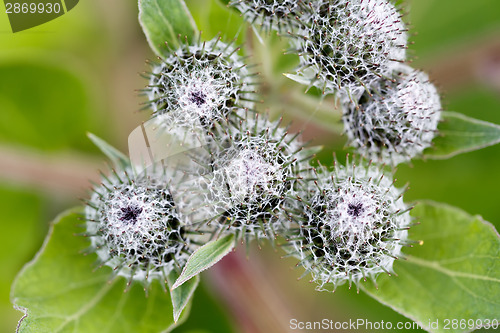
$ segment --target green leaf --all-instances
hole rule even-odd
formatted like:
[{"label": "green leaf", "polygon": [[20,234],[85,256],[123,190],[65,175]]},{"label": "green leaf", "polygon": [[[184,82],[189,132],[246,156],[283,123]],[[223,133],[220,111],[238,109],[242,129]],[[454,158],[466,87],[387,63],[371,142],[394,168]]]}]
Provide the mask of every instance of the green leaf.
[{"label": "green leaf", "polygon": [[[470,331],[469,327],[462,329],[449,326],[445,329],[445,319],[481,320],[486,324],[486,320],[499,319],[500,296],[500,237],[492,225],[478,216],[472,216],[457,208],[443,204],[431,202],[418,203],[412,213],[422,223],[411,229],[411,238],[424,241],[422,245],[418,245],[405,251],[407,255],[407,260],[401,260],[395,263],[394,269],[398,277],[381,276],[378,280],[378,290],[369,283],[362,284],[362,289],[381,302],[417,322],[430,332],[461,332]],[[431,324],[437,321],[439,325]]]},{"label": "green leaf", "polygon": [[0,332],[12,332],[20,313],[13,309],[9,299],[9,295],[12,283],[17,273],[25,262],[30,259],[40,246],[44,238],[40,237],[46,233],[41,223],[40,215],[43,210],[43,198],[34,193],[31,193],[27,190],[21,190],[6,186],[0,185],[0,197],[2,217],[2,221],[9,221],[9,223],[2,223],[2,231],[0,234],[0,260],[1,264],[0,285]]},{"label": "green leaf", "polygon": [[115,166],[124,169],[130,166],[130,161],[128,157],[102,139],[91,133],[87,133],[88,138],[112,161]]},{"label": "green leaf", "polygon": [[[222,35],[226,40],[230,40],[233,38],[237,38],[235,43],[239,45],[245,44],[247,32],[244,26],[245,22],[240,12],[236,11],[233,7],[229,8],[218,0],[189,0],[188,3],[191,13],[198,27],[202,32],[203,39],[209,40],[223,33]],[[254,59],[254,62],[259,62]]]},{"label": "green leaf", "polygon": [[425,157],[433,159],[445,159],[459,154],[476,150],[496,144],[500,142],[500,126],[498,125],[475,119],[466,116],[459,113],[451,112],[442,112],[442,121],[438,127],[440,135],[435,138],[433,142],[435,146],[428,149],[423,153]]},{"label": "green leaf", "polygon": [[81,208],[62,213],[52,225],[43,247],[32,262],[26,265],[19,274],[12,288],[11,299],[16,308],[26,312],[19,324],[18,332],[55,333],[61,332],[84,333],[117,332],[147,332],[156,333],[171,330],[175,325],[172,317],[164,315],[173,311],[170,297],[163,289],[158,281],[153,282],[146,298],[142,285],[138,283],[133,284],[128,292],[124,293],[127,281],[122,277],[118,277],[107,283],[111,276],[111,269],[106,266],[93,272],[96,254],[85,256],[80,252],[89,246],[88,238],[73,235],[81,230],[76,226],[81,212]]},{"label": "green leaf", "polygon": [[199,332],[212,333],[234,333],[234,327],[232,326],[234,318],[224,305],[220,296],[213,292],[213,287],[208,283],[200,283],[195,293],[196,301],[192,302],[192,306],[190,307],[189,320],[185,321],[180,327],[174,330],[175,333]]},{"label": "green leaf", "polygon": [[195,251],[190,257],[178,279],[175,282],[171,289],[174,290],[193,277],[217,263],[219,261],[233,249],[235,245],[234,235],[230,234],[217,240],[207,243]]},{"label": "green leaf", "polygon": [[165,43],[174,48],[179,47],[179,34],[182,38],[187,37],[190,42],[198,35],[198,30],[194,21],[190,13],[183,0],[139,0],[139,20],[150,46],[158,56],[163,57],[169,55],[169,48]]},{"label": "green leaf", "polygon": [[[174,321],[177,322],[181,314],[184,309],[189,303],[198,285],[200,280],[199,275],[192,279],[181,286],[171,291],[171,295],[173,308],[173,313]],[[174,269],[167,277],[167,281],[170,289],[178,278],[180,276]]]}]

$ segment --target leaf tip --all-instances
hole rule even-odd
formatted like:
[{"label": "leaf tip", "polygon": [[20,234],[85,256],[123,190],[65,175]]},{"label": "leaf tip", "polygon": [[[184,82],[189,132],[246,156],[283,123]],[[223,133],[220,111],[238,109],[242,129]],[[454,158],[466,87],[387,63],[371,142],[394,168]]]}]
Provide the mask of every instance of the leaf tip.
[{"label": "leaf tip", "polygon": [[170,291],[172,291],[179,287],[180,286],[185,282],[183,281],[181,281],[177,280],[172,286],[170,289]]},{"label": "leaf tip", "polygon": [[178,321],[182,311],[174,311],[173,314],[174,323],[177,324]]}]

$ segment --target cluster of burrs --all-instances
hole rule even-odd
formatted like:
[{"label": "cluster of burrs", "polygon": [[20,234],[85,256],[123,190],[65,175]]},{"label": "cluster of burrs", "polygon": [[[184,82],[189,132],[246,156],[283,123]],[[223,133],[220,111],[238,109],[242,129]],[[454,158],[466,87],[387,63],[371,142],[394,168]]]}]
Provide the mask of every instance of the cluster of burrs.
[{"label": "cluster of burrs", "polygon": [[436,134],[441,111],[440,97],[427,75],[404,64],[408,42],[407,28],[401,18],[400,9],[389,0],[335,0],[303,1],[233,0],[228,4],[241,11],[244,18],[266,31],[272,29],[290,37],[291,53],[298,54],[300,60],[296,75],[289,76],[301,83],[307,83],[309,88],[315,87],[324,93],[337,95],[343,109],[343,122],[349,145],[357,149],[358,154],[378,162],[395,165],[421,155],[424,150],[432,146],[432,140]]},{"label": "cluster of burrs", "polygon": [[[154,278],[165,279],[173,270],[180,271],[192,253],[201,245],[222,235],[234,234],[237,240],[249,242],[254,239],[273,239],[283,234],[285,221],[280,215],[288,198],[296,196],[300,174],[308,165],[308,157],[296,135],[291,135],[281,126],[281,120],[273,121],[255,111],[255,74],[250,71],[232,43],[225,43],[219,37],[206,42],[181,42],[179,47],[153,65],[147,76],[149,83],[144,92],[152,111],[151,118],[159,138],[167,138],[160,144],[166,147],[175,146],[183,148],[139,172],[133,163],[124,170],[114,170],[110,176],[103,176],[101,184],[95,185],[86,209],[86,234],[91,240],[91,252],[97,252],[100,265],[112,267],[115,273],[129,278],[129,282],[137,280],[149,285]],[[162,136],[163,131],[171,136]]]},{"label": "cluster of burrs", "polygon": [[268,30],[288,31],[294,49],[301,58],[297,72],[309,85],[337,95],[344,104],[345,131],[352,145],[364,156],[375,162],[349,161],[343,166],[337,163],[332,167],[311,168],[314,148],[304,149],[303,144],[277,121],[272,121],[257,110],[256,74],[245,64],[239,48],[216,37],[209,41],[184,41],[157,62],[145,76],[149,83],[144,90],[155,131],[155,145],[171,151],[142,172],[132,163],[124,170],[115,170],[95,187],[86,209],[87,227],[86,235],[91,238],[91,250],[97,253],[100,264],[112,267],[118,274],[147,283],[154,278],[166,279],[171,272],[181,270],[197,247],[222,235],[233,234],[237,240],[248,243],[268,238],[272,243],[280,235],[285,241],[283,246],[313,278],[320,290],[332,290],[346,282],[357,284],[368,278],[374,281],[380,272],[393,273],[393,261],[400,257],[402,245],[410,245],[407,231],[411,225],[410,208],[404,204],[402,197],[404,191],[396,188],[391,174],[385,174],[380,161],[393,165],[419,154],[431,144],[439,118],[439,96],[425,74],[404,65],[407,40],[406,30],[396,7],[386,0],[337,0],[312,2],[267,0],[230,1],[249,22]]},{"label": "cluster of burrs", "polygon": [[406,233],[411,223],[409,208],[402,201],[403,191],[396,188],[389,174],[384,174],[385,165],[394,166],[422,155],[424,150],[430,147],[436,134],[441,111],[440,96],[427,75],[405,64],[408,41],[407,27],[402,20],[401,10],[389,0],[339,0],[301,1],[235,0],[229,2],[229,6],[239,10],[248,22],[266,33],[272,30],[290,39],[290,53],[298,54],[299,62],[295,75],[288,75],[298,82],[319,90],[324,94],[334,94],[342,106],[344,129],[349,145],[355,148],[358,154],[370,162],[360,159],[358,164],[346,162],[346,166],[335,165],[333,170],[323,167],[301,174],[301,188],[287,208],[290,223],[287,249],[312,276],[322,290],[331,290],[346,281],[357,283],[368,278],[374,279],[379,272],[393,273],[392,266],[395,259],[401,257],[401,246],[411,246]]}]

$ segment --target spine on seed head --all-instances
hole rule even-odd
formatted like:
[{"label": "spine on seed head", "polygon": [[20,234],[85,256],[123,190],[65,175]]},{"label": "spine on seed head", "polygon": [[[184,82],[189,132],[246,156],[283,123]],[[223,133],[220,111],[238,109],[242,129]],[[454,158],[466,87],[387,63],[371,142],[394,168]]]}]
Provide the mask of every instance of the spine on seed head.
[{"label": "spine on seed head", "polygon": [[266,32],[273,30],[280,32],[294,30],[297,24],[295,18],[300,13],[301,1],[291,0],[234,0],[229,2],[229,6],[235,8],[240,11],[244,19],[251,24]]}]

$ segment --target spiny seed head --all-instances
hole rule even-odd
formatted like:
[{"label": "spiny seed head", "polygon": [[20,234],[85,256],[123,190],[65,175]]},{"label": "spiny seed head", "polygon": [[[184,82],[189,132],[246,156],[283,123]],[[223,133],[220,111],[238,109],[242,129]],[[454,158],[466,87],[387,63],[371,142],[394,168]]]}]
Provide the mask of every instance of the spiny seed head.
[{"label": "spiny seed head", "polygon": [[292,29],[296,24],[294,17],[299,13],[301,1],[291,0],[233,0],[228,4],[241,12],[245,20],[255,26],[259,27],[266,32],[268,32],[272,29],[279,31],[288,30]]},{"label": "spiny seed head", "polygon": [[247,101],[252,95],[250,74],[241,58],[237,53],[238,49],[231,44],[226,44],[216,38],[211,41],[189,45],[183,45],[151,70],[149,85],[145,90],[155,117],[169,125],[194,126],[201,125],[208,129],[212,127],[214,123],[225,119],[236,110],[253,107],[253,103]]},{"label": "spiny seed head", "polygon": [[405,65],[398,65],[394,71],[393,79],[380,79],[372,87],[372,96],[366,92],[362,95],[357,105],[351,102],[344,112],[343,119],[345,130],[350,145],[357,148],[358,152],[366,157],[395,165],[399,163],[408,161],[414,157],[422,154],[423,150],[429,147],[436,133],[441,111],[440,97],[434,85],[430,83],[427,74]]},{"label": "spiny seed head", "polygon": [[147,283],[149,278],[163,277],[173,269],[179,269],[184,265],[192,251],[190,241],[186,236],[170,192],[158,180],[150,181],[145,178],[133,182],[127,172],[119,172],[109,177],[105,177],[101,186],[96,186],[85,210],[86,224],[86,235],[90,237],[92,250],[97,253],[100,263],[116,269],[116,274]]},{"label": "spiny seed head", "polygon": [[356,166],[347,164],[346,167],[337,165],[331,173],[325,168],[320,168],[315,176],[316,180],[302,196],[302,221],[296,235],[291,237],[294,250],[302,265],[312,276],[312,280],[318,284],[317,290],[332,290],[347,281],[357,283],[362,279],[370,278],[374,279],[380,272],[391,272],[393,263],[396,257],[400,256],[402,244],[407,238],[407,227],[412,220],[402,199],[402,191],[394,187],[391,177],[372,165],[364,165]]},{"label": "spiny seed head", "polygon": [[393,65],[398,62],[404,61],[406,57],[407,36],[405,26],[401,20],[397,8],[388,0],[324,0],[309,3],[300,19],[302,24],[297,34],[293,34],[292,43],[300,57],[300,65],[297,73],[309,81],[311,86],[315,86],[327,93],[339,92],[342,98],[352,98],[370,87],[372,83],[380,77],[389,74]]},{"label": "spiny seed head", "polygon": [[237,237],[259,237],[266,236],[273,239],[281,230],[282,221],[278,217],[283,201],[296,190],[296,171],[299,166],[301,158],[301,144],[295,138],[288,135],[285,129],[279,127],[279,122],[273,122],[256,117],[227,128],[220,128],[214,133],[215,141],[207,147],[206,156],[202,159],[206,166],[206,171],[196,184],[193,196],[202,202],[204,207],[195,211],[199,214],[203,211],[201,220],[203,224],[211,225],[223,232],[235,233]]}]

